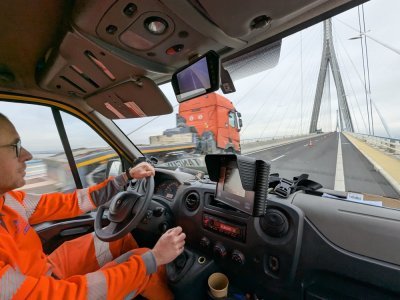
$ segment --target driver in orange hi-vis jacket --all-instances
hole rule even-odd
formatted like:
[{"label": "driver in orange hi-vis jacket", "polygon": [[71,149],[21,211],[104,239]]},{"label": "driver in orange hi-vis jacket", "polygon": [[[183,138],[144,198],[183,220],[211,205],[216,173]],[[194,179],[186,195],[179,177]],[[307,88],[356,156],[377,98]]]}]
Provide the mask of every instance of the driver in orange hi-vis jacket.
[{"label": "driver in orange hi-vis jacket", "polygon": [[[131,299],[140,294],[149,299],[170,299],[174,298],[166,283],[164,265],[170,262],[184,251],[185,235],[180,227],[170,229],[160,237],[153,249],[139,248],[130,234],[119,240],[108,243],[101,241],[92,233],[65,243],[48,256],[44,254],[40,239],[31,225],[47,221],[74,217],[91,210],[107,201],[121,189],[128,180],[126,174],[118,175],[90,188],[78,190],[70,194],[55,193],[40,195],[31,195],[21,191],[12,191],[23,186],[26,166],[25,162],[32,158],[31,154],[21,146],[20,138],[14,126],[4,115],[0,114],[0,299]],[[142,163],[130,169],[130,176],[137,179],[155,175],[155,169],[147,163]]]}]

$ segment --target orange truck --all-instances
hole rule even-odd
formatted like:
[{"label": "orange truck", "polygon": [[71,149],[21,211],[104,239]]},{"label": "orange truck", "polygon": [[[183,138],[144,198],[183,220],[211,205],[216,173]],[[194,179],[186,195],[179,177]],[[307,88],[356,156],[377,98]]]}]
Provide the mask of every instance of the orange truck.
[{"label": "orange truck", "polygon": [[181,150],[203,154],[208,153],[240,153],[240,137],[239,133],[242,126],[241,114],[237,112],[231,101],[219,94],[215,93],[201,96],[185,102],[180,103],[177,118],[177,127],[165,130],[162,135],[150,137],[150,147],[140,147],[144,153],[154,154],[168,151]]}]

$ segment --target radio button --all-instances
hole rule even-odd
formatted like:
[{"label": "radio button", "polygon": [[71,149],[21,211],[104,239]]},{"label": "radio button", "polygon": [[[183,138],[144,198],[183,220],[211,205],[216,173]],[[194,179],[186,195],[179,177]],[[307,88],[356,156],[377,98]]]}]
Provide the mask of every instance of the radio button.
[{"label": "radio button", "polygon": [[218,257],[223,258],[227,255],[227,251],[225,247],[224,247],[222,243],[218,242],[214,245],[213,250],[213,251]]},{"label": "radio button", "polygon": [[237,250],[233,250],[231,258],[235,263],[242,265],[244,265],[245,261],[245,257],[244,256],[242,252],[241,254],[241,252]]},{"label": "radio button", "polygon": [[208,248],[210,245],[210,240],[206,237],[202,237],[200,241],[200,245],[204,248]]}]

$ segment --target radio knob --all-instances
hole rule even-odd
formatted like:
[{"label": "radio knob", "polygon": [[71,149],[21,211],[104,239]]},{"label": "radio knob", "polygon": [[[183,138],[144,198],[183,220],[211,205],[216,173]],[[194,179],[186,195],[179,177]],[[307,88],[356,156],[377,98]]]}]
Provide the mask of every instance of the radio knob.
[{"label": "radio knob", "polygon": [[231,259],[236,263],[242,265],[244,265],[245,261],[245,259],[244,254],[237,250],[234,250],[232,253]]},{"label": "radio knob", "polygon": [[200,241],[200,245],[204,248],[208,248],[210,245],[210,240],[206,237],[202,237]]},{"label": "radio knob", "polygon": [[218,242],[218,243],[215,244],[213,248],[213,252],[218,256],[221,258],[223,258],[227,255],[227,251],[225,247],[224,248],[223,244]]}]

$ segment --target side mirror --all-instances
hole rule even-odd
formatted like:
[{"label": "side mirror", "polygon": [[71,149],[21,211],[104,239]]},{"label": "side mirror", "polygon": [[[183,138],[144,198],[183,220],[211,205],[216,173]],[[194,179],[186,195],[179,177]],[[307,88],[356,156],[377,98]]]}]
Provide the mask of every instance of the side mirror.
[{"label": "side mirror", "polygon": [[107,162],[106,177],[107,178],[111,176],[116,176],[122,173],[122,164],[120,160],[118,159],[112,159]]},{"label": "side mirror", "polygon": [[241,117],[242,116],[241,113],[236,111],[236,113],[238,121],[239,126],[238,131],[240,131],[243,125],[243,123]]}]

